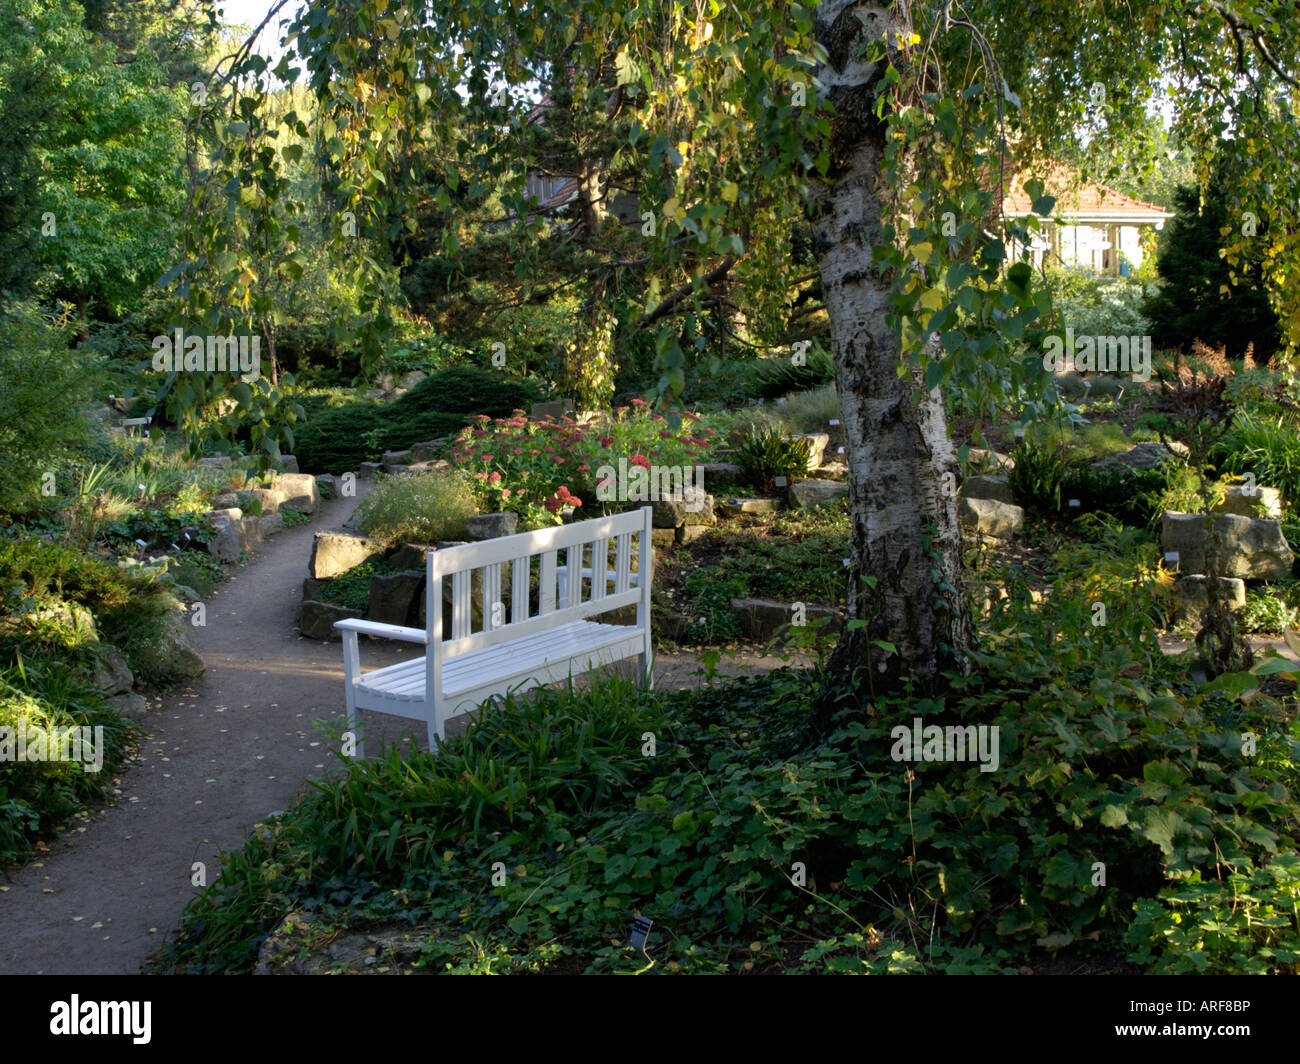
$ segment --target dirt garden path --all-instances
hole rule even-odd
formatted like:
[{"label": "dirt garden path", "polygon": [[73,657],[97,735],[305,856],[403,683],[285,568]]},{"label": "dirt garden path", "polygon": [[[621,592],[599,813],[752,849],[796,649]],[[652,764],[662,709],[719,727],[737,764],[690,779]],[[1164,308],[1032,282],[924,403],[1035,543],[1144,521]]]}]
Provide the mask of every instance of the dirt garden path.
[{"label": "dirt garden path", "polygon": [[[283,532],[221,583],[207,599],[207,627],[191,629],[192,642],[207,664],[205,675],[188,689],[152,701],[138,758],[118,774],[119,804],[91,814],[9,878],[0,877],[0,973],[134,974],[177,925],[184,905],[198,890],[191,882],[193,862],[204,862],[208,883],[218,876],[220,850],[235,848],[258,819],[287,807],[307,776],[322,774],[334,761],[327,735],[313,725],[343,714],[341,646],[300,638],[294,624],[314,531],[346,520],[357,499],[326,500],[310,524]],[[665,655],[656,665],[657,686],[674,688],[698,683],[693,655]],[[737,675],[781,666],[782,661],[744,652],[734,660],[724,654],[718,673]],[[371,739],[392,739],[411,726],[407,721],[371,716]],[[402,656],[403,648],[374,644],[363,649],[363,663],[379,665]]]}]

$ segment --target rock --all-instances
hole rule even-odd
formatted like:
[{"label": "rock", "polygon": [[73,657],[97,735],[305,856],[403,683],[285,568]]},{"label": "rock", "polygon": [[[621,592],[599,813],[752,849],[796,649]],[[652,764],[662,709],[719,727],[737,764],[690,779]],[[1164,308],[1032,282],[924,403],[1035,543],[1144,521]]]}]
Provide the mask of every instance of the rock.
[{"label": "rock", "polygon": [[1252,494],[1247,494],[1244,485],[1235,485],[1228,488],[1224,500],[1214,507],[1214,512],[1232,514],[1254,518],[1269,518],[1280,519],[1283,514],[1281,492],[1276,488],[1257,486]]},{"label": "rock", "polygon": [[560,418],[573,411],[573,400],[566,399],[561,401],[547,402],[540,402],[532,404],[530,408],[530,417],[535,420],[549,418]]},{"label": "rock", "polygon": [[464,540],[460,541],[445,540],[441,540],[436,543],[436,549],[441,550],[452,548],[465,545],[468,541]]},{"label": "rock", "polygon": [[370,583],[367,617],[378,622],[409,627],[417,625],[418,606],[421,589],[425,587],[425,574],[423,570],[413,569],[401,572],[373,576]]},{"label": "rock", "polygon": [[816,472],[820,477],[841,479],[847,477],[848,473],[848,467],[845,463],[838,461],[824,462]]},{"label": "rock", "polygon": [[[1176,607],[1174,617],[1175,623],[1182,622],[1199,624],[1208,607],[1209,578],[1202,574],[1180,576],[1175,584]],[[1243,609],[1246,603],[1246,587],[1243,579],[1219,577],[1218,584],[1220,596],[1231,611]]]},{"label": "rock", "polygon": [[412,444],[410,451],[410,460],[412,464],[418,464],[435,460],[443,451],[447,447],[447,438],[440,438],[434,440]]},{"label": "rock", "polygon": [[836,481],[826,480],[798,480],[789,485],[788,492],[791,506],[807,511],[831,503],[848,495],[849,490],[847,485]]},{"label": "rock", "polygon": [[403,392],[408,391],[421,381],[426,379],[427,374],[419,370],[412,370],[403,376],[400,382],[400,390]]},{"label": "rock", "polygon": [[224,469],[229,465],[230,461],[228,456],[221,455],[202,458],[197,461],[200,467],[211,469]]},{"label": "rock", "polygon": [[298,628],[303,636],[322,641],[341,641],[341,635],[332,626],[338,620],[361,617],[361,611],[337,605],[309,600],[303,602],[298,616]]},{"label": "rock", "polygon": [[283,492],[277,489],[256,488],[246,489],[233,493],[236,497],[238,506],[246,512],[257,513],[260,506],[260,515],[276,514],[285,500],[285,496]]},{"label": "rock", "polygon": [[1007,455],[987,449],[972,447],[968,449],[968,458],[967,465],[973,470],[988,470],[1000,473],[1007,473],[1015,468],[1015,461]]},{"label": "rock", "polygon": [[134,692],[126,691],[104,699],[108,705],[112,707],[122,716],[129,719],[142,720],[148,715],[148,705],[144,697]]},{"label": "rock", "polygon": [[821,466],[825,450],[830,441],[829,433],[812,433],[794,437],[798,439],[804,439],[810,441],[810,449],[809,468],[814,469]]},{"label": "rock", "polygon": [[358,479],[373,479],[376,474],[383,472],[383,467],[382,463],[370,462],[361,462],[358,474]]},{"label": "rock", "polygon": [[652,528],[651,537],[652,546],[658,548],[665,548],[673,546],[676,543],[677,529],[673,528]]},{"label": "rock", "polygon": [[303,601],[328,601],[328,581],[308,577],[303,580],[301,597]]},{"label": "rock", "polygon": [[395,472],[397,467],[405,468],[411,458],[411,450],[385,451],[382,456],[381,463],[385,471],[391,473]]},{"label": "rock", "polygon": [[1014,505],[1015,499],[1009,484],[1009,478],[1005,475],[979,475],[966,478],[962,483],[960,493],[964,498],[992,500]]},{"label": "rock", "polygon": [[292,455],[281,455],[281,464],[285,473],[298,474],[300,470],[296,456]]},{"label": "rock", "polygon": [[[263,515],[262,517],[255,519],[256,534],[261,540],[276,535],[284,531],[284,516],[278,512]],[[249,524],[251,520],[245,519],[245,525]]]},{"label": "rock", "polygon": [[685,638],[690,627],[690,619],[685,615],[670,607],[653,604],[652,609],[652,627],[657,636],[669,642],[679,643]]},{"label": "rock", "polygon": [[163,656],[184,681],[200,677],[206,668],[202,657],[190,646],[186,619],[187,614],[179,611],[170,615],[164,634]]},{"label": "rock", "polygon": [[211,512],[208,517],[215,534],[207,542],[208,551],[221,562],[231,564],[238,562],[241,554],[245,548],[245,535],[240,518],[231,518],[228,514],[241,514],[237,508]]},{"label": "rock", "polygon": [[328,579],[349,571],[355,567],[382,555],[385,548],[382,542],[367,536],[340,528],[315,532],[309,566],[310,575],[317,579]]},{"label": "rock", "polygon": [[384,472],[389,475],[393,476],[410,472],[411,467],[405,464],[397,463],[384,465]]},{"label": "rock", "polygon": [[1128,451],[1111,455],[1091,463],[1091,469],[1101,472],[1114,472],[1124,475],[1135,472],[1148,470],[1174,458],[1174,454],[1161,444],[1153,442],[1145,442],[1136,445]]},{"label": "rock", "polygon": [[[798,617],[795,604],[781,601],[756,598],[731,599],[730,608],[745,633],[749,638],[761,641],[768,641],[784,626],[792,624]],[[831,607],[802,604],[803,621],[807,624],[836,623],[843,617],[839,609]]]},{"label": "rock", "polygon": [[711,530],[711,526],[703,525],[692,525],[688,524],[679,527],[675,530],[676,542],[680,544],[688,544],[705,535]]},{"label": "rock", "polygon": [[959,522],[963,528],[997,539],[1009,538],[1019,532],[1023,526],[1024,512],[1021,507],[996,500],[961,497],[958,504]]},{"label": "rock", "polygon": [[318,474],[315,478],[318,489],[323,489],[327,490],[334,496],[339,495],[339,478],[331,474]]},{"label": "rock", "polygon": [[[1279,522],[1271,519],[1253,519],[1238,515],[1218,514],[1209,518],[1220,541],[1218,560],[1221,576],[1245,579],[1281,580],[1290,574],[1295,557],[1283,534]],[[1206,516],[1165,511],[1162,515],[1161,543],[1163,552],[1178,552],[1178,572],[1185,574],[1204,574],[1210,533]]]},{"label": "rock", "polygon": [[729,462],[711,462],[701,464],[702,476],[702,483],[707,489],[737,486],[743,484],[743,472],[739,466]]},{"label": "rock", "polygon": [[468,541],[481,541],[515,534],[518,522],[518,514],[513,512],[475,515],[469,518],[465,533]]},{"label": "rock", "polygon": [[401,543],[390,551],[385,558],[386,564],[395,570],[417,569],[423,572],[427,563],[427,554],[436,549],[433,545],[410,543]]},{"label": "rock", "polygon": [[784,500],[778,497],[756,497],[754,498],[733,498],[722,501],[716,505],[719,511],[723,516],[737,516],[743,514],[759,514],[775,512],[783,508]]},{"label": "rock", "polygon": [[320,497],[315,478],[308,474],[281,474],[275,477],[271,487],[284,495],[279,508],[306,514],[314,514],[319,507]]},{"label": "rock", "polygon": [[397,471],[409,473],[432,473],[451,468],[451,463],[445,460],[432,460],[434,461],[414,462],[404,467],[394,467]]},{"label": "rock", "polygon": [[97,648],[95,661],[89,677],[89,685],[106,695],[118,695],[131,690],[134,683],[134,676],[120,650],[111,644],[100,644]]},{"label": "rock", "polygon": [[652,523],[653,528],[668,529],[674,529],[681,525],[685,524],[686,514],[686,503],[681,496],[674,496],[650,501],[653,512]]},{"label": "rock", "polygon": [[225,492],[215,496],[212,501],[213,510],[220,510],[240,507],[239,492]]}]

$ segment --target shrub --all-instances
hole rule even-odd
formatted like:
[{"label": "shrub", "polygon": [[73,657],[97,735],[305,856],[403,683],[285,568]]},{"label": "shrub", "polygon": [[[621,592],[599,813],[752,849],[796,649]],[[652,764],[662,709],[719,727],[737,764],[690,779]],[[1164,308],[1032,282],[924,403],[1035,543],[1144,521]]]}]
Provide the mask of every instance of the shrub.
[{"label": "shrub", "polygon": [[1011,450],[1010,455],[1015,464],[1008,474],[1009,484],[1016,498],[1026,504],[1042,510],[1059,511],[1062,507],[1062,488],[1070,472],[1072,461],[1068,447],[1058,434],[1027,432]]},{"label": "shrub", "polygon": [[433,373],[390,404],[336,392],[304,397],[303,405],[309,420],[294,431],[297,456],[302,469],[336,472],[359,469],[360,462],[376,458],[381,450],[403,449],[414,443],[457,434],[475,413],[499,418],[536,400],[539,391],[533,383],[469,366],[459,366]]},{"label": "shrub", "polygon": [[476,512],[473,493],[466,478],[456,473],[407,473],[396,476],[379,478],[370,492],[358,505],[355,517],[359,528],[368,535],[389,543],[405,541],[426,543],[462,537],[468,520]]},{"label": "shrub", "polygon": [[806,352],[805,360],[802,365],[795,364],[789,355],[761,359],[754,362],[750,390],[752,398],[774,399],[791,393],[816,389],[834,381],[835,373],[832,355],[817,343]]},{"label": "shrub", "polygon": [[811,458],[811,441],[805,438],[792,438],[783,431],[775,428],[761,429],[753,428],[741,441],[736,451],[735,460],[746,479],[756,487],[766,491],[775,490],[775,480],[779,478],[792,479],[806,474]]},{"label": "shrub", "polygon": [[8,316],[0,315],[0,454],[5,462],[4,475],[0,479],[0,513],[22,512],[32,508],[40,498],[42,474],[53,469],[91,435],[80,409],[86,395],[88,370],[83,357],[68,349],[66,331],[45,322],[33,308],[19,306]]},{"label": "shrub", "polygon": [[833,454],[836,448],[845,444],[842,426],[829,424],[842,419],[842,409],[839,395],[833,382],[815,389],[790,395],[774,408],[773,413],[790,432],[798,434],[825,433],[830,436],[829,450]]},{"label": "shrub", "polygon": [[0,669],[0,728],[49,732],[55,728],[103,727],[103,763],[98,772],[86,772],[80,763],[71,761],[18,761],[11,758],[0,759],[0,864],[19,860],[30,852],[36,839],[89,802],[108,799],[112,772],[122,763],[136,729],[103,701],[102,697],[68,675],[58,664],[40,658],[25,660],[22,666]]},{"label": "shrub", "polygon": [[1300,504],[1300,431],[1280,415],[1261,414],[1249,409],[1241,409],[1237,413],[1232,426],[1211,452],[1211,460],[1217,461],[1222,471],[1240,474],[1253,473],[1258,485],[1279,488],[1290,510]]}]

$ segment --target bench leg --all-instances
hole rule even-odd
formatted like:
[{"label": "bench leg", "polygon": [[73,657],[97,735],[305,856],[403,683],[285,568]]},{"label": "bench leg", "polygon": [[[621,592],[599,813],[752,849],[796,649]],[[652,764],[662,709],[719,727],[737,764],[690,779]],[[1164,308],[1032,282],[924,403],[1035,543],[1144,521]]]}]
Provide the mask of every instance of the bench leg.
[{"label": "bench leg", "polygon": [[645,650],[638,657],[639,669],[644,680],[647,690],[653,690],[653,650],[648,644]]},{"label": "bench leg", "polygon": [[364,743],[360,736],[361,721],[355,698],[355,684],[360,675],[359,648],[357,632],[345,631],[343,635],[344,646],[345,690],[347,721],[347,730],[353,733],[355,740],[356,760],[365,758]]}]

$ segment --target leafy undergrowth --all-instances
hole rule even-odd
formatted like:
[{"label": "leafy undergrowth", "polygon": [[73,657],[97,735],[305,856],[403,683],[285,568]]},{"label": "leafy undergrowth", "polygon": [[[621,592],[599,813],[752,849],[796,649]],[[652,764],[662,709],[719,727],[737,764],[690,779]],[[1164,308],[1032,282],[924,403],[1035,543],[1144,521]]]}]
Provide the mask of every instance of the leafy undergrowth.
[{"label": "leafy undergrowth", "polygon": [[[1008,972],[1022,970],[1300,972],[1300,859],[1296,854],[1298,750],[1294,709],[1257,691],[1247,704],[1225,693],[1187,693],[1136,612],[1131,628],[1097,640],[1086,626],[1059,623],[1054,604],[1032,612],[1010,605],[995,612],[974,679],[956,679],[946,698],[847,698],[822,737],[812,728],[821,673],[791,671],[669,696],[644,693],[613,677],[596,677],[585,691],[548,690],[497,709],[437,752],[350,764],[223,860],[221,878],[195,899],[159,966],[170,971],[249,971],[264,940],[292,913],[310,913],[316,927],[353,929],[410,924],[422,944],[412,965],[430,971],[732,972]],[[897,762],[892,728],[925,723],[999,726],[998,770],[967,761]],[[627,945],[637,913],[654,921],[645,953]]]},{"label": "leafy undergrowth", "polygon": [[807,512],[789,511],[763,518],[743,517],[729,520],[691,544],[678,548],[667,561],[655,586],[665,603],[685,615],[689,622],[683,642],[692,645],[721,645],[742,638],[741,629],[729,606],[732,598],[757,597],[810,604],[843,605],[846,581],[843,560],[849,553],[849,518],[846,504],[840,502]]}]

